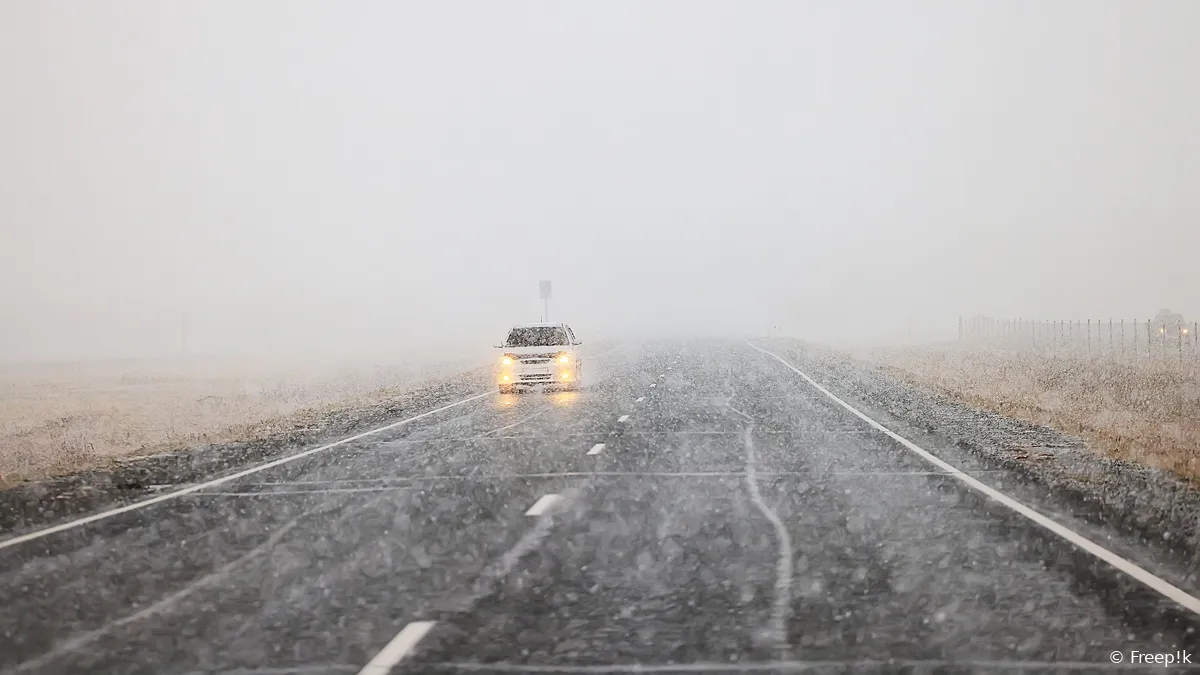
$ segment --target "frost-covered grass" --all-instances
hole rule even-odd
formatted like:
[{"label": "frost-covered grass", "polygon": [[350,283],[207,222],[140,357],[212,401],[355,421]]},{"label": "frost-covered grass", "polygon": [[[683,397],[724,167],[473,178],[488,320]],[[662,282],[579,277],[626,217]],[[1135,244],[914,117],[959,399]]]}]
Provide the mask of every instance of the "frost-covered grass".
[{"label": "frost-covered grass", "polygon": [[953,345],[855,351],[855,356],[884,366],[912,382],[933,387],[960,401],[1030,422],[1044,424],[1082,437],[1112,456],[1166,469],[1192,479],[1200,479],[1200,384],[1195,361],[1180,365],[1177,360],[1123,359],[1110,354],[1043,353],[966,348]]},{"label": "frost-covered grass", "polygon": [[144,361],[99,362],[29,366],[0,366],[0,484],[93,468],[117,458],[165,452],[195,442],[236,440],[250,435],[284,419],[293,427],[310,411],[375,404],[429,379],[459,373],[481,365],[474,356],[432,365],[399,362],[336,362],[305,359],[209,359],[184,362]]}]

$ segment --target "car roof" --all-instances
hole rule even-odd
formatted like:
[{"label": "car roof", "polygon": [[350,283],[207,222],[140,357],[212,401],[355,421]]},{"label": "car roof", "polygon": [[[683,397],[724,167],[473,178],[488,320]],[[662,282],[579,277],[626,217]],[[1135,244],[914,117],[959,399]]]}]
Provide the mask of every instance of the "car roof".
[{"label": "car roof", "polygon": [[535,323],[528,323],[518,324],[513,327],[516,328],[523,328],[546,327],[562,327],[566,325],[563,323],[551,323],[537,322]]}]

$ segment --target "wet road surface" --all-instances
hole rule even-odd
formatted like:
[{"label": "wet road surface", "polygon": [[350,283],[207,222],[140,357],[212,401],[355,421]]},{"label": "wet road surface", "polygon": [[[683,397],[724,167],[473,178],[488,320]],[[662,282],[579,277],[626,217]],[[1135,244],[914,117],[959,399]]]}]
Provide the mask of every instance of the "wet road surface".
[{"label": "wet road surface", "polygon": [[[1200,649],[1195,616],[1010,512],[974,494],[841,407],[781,364],[743,342],[631,345],[588,363],[589,387],[581,392],[494,395],[198,492],[0,550],[0,673],[94,673],[835,672],[1086,671],[1109,667],[1112,650],[1159,652]],[[928,448],[955,464],[952,449]]]}]

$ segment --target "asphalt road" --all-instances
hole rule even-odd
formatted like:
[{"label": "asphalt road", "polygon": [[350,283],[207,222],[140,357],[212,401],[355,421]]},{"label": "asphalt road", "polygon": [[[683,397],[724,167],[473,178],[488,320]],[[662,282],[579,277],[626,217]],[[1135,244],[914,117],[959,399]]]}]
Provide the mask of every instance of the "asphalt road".
[{"label": "asphalt road", "polygon": [[[1196,616],[996,503],[980,497],[849,412],[774,359],[741,342],[631,345],[588,364],[590,386],[583,392],[490,396],[210,488],[0,550],[0,673],[379,673],[396,672],[950,672],[1003,669],[1088,671],[1111,666],[1110,653],[1200,651]],[[954,448],[927,448],[954,464]]]}]

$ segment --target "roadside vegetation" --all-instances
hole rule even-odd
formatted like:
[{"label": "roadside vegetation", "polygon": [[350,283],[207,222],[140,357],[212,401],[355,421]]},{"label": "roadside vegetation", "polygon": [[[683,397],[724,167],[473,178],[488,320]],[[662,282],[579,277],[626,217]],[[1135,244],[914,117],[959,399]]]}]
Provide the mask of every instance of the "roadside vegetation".
[{"label": "roadside vegetation", "polygon": [[256,438],[280,429],[301,430],[324,412],[374,405],[397,396],[430,379],[449,376],[479,366],[470,359],[423,367],[412,363],[297,363],[210,359],[183,362],[131,361],[0,367],[0,486],[92,469],[131,458],[171,452],[198,443],[215,443]]},{"label": "roadside vegetation", "polygon": [[856,358],[873,363],[910,382],[931,387],[953,399],[1021,420],[1046,425],[1081,437],[1110,456],[1168,470],[1192,481],[1200,481],[1200,384],[1195,363],[1146,359],[1138,360],[1122,359],[1109,354],[1045,353],[955,345],[863,350],[852,353]]}]

